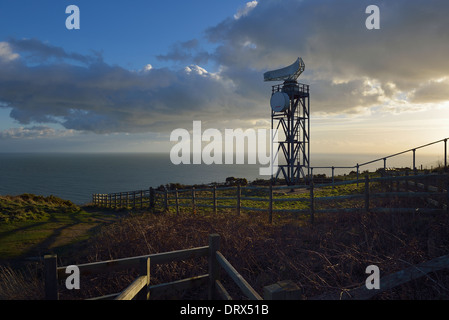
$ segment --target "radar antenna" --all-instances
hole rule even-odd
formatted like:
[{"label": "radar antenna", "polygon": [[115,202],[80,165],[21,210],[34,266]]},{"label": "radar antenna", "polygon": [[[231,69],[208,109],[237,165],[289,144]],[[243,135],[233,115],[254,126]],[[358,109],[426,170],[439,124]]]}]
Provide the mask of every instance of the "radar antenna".
[{"label": "radar antenna", "polygon": [[296,81],[299,76],[303,73],[305,69],[305,65],[302,59],[302,58],[299,57],[294,63],[287,67],[271,71],[264,73],[264,81]]}]

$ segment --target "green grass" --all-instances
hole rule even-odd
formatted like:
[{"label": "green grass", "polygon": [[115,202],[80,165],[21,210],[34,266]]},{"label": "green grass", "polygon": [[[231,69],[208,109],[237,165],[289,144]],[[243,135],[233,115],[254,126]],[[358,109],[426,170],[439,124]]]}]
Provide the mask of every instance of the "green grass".
[{"label": "green grass", "polygon": [[92,229],[102,223],[114,220],[116,215],[108,212],[92,210],[88,208],[82,208],[69,201],[52,196],[47,197],[30,194],[25,194],[18,196],[0,196],[0,260],[14,259],[32,256],[39,256],[49,252],[55,252],[75,243],[88,238]]},{"label": "green grass", "polygon": [[[309,189],[295,189],[293,192],[289,189],[281,189],[273,188],[273,214],[276,219],[289,218],[292,216],[308,219],[308,213],[300,216],[296,213],[277,211],[275,210],[308,210],[310,207],[310,193]],[[264,214],[264,209],[268,213],[269,199],[269,195],[268,188],[256,189],[241,187],[241,207],[260,209],[252,211],[255,214]],[[315,188],[314,193],[314,198],[357,194],[362,194],[364,191],[364,183],[353,184]],[[208,207],[201,207],[201,205],[212,205],[213,193],[209,190],[205,191],[199,189],[196,193],[196,208],[195,213],[200,214],[206,214],[211,213],[213,209]],[[217,189],[217,198],[230,198],[217,200],[217,205],[222,206],[232,206],[236,209],[237,199],[236,189],[224,190]],[[181,198],[189,198],[187,199],[179,199],[179,210],[182,214],[192,212],[191,190],[179,191],[178,196]],[[169,193],[169,212],[176,212],[174,193]],[[332,207],[339,203],[346,204],[348,200],[333,200]],[[159,196],[157,208],[163,208],[163,197]],[[258,198],[264,199],[264,201],[260,201],[244,199],[245,197]],[[274,201],[277,199],[301,199],[297,201]],[[232,211],[236,210],[231,208],[227,209],[219,208],[220,212]],[[322,205],[317,203],[316,206]]]},{"label": "green grass", "polygon": [[81,209],[70,201],[64,200],[51,195],[47,197],[30,194],[25,194],[18,196],[0,196],[0,223],[6,223],[22,221],[39,220],[44,220],[49,218],[52,213],[62,212],[63,213],[72,213],[79,212]]}]

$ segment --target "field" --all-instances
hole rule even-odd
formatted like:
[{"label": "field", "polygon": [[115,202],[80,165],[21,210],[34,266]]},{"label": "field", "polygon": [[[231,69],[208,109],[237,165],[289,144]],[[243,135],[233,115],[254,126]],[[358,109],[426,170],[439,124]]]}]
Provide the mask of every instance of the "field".
[{"label": "field", "polygon": [[[237,216],[234,209],[220,209],[215,215],[209,210],[199,210],[194,213],[187,207],[177,215],[172,207],[168,212],[134,211],[130,209],[117,211],[111,209],[73,208],[67,203],[53,205],[43,210],[39,218],[17,220],[1,223],[2,249],[3,264],[0,281],[0,299],[43,299],[40,262],[29,262],[18,267],[10,263],[25,257],[36,257],[48,251],[57,251],[60,265],[78,264],[189,248],[207,245],[209,233],[218,233],[221,237],[221,252],[253,287],[257,292],[262,293],[264,287],[282,280],[292,280],[301,288],[302,299],[310,299],[322,294],[348,290],[363,285],[367,276],[365,270],[368,265],[377,265],[384,276],[449,253],[449,217],[445,214],[432,214],[415,211],[396,213],[359,212],[355,213],[317,213],[313,225],[307,215],[275,215],[272,224],[268,223],[266,212],[243,212]],[[449,299],[449,271],[438,271],[377,295],[374,299]],[[111,274],[98,274],[81,281],[82,290],[75,291],[61,290],[60,299],[82,299],[122,291],[137,275],[131,271]],[[207,273],[207,261],[200,259],[196,261],[184,261],[156,267],[152,271],[151,282],[155,284]],[[361,191],[359,187],[342,186],[318,191],[325,195],[343,195]],[[223,282],[235,299],[241,299],[240,291],[225,277]],[[176,299],[204,299],[204,292],[187,292]],[[404,206],[400,199],[394,199],[388,206]],[[64,233],[70,234],[64,241]],[[6,239],[11,245],[4,245]],[[410,203],[409,198],[402,201]],[[298,194],[286,195],[298,197]],[[255,201],[251,206],[259,205]],[[78,233],[74,231],[79,226]]]}]

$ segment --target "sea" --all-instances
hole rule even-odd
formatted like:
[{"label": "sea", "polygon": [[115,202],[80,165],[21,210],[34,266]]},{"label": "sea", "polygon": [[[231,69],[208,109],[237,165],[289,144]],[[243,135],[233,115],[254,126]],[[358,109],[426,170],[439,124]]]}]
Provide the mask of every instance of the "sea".
[{"label": "sea", "polygon": [[[53,195],[80,205],[90,202],[94,193],[109,193],[135,191],[172,183],[190,184],[204,184],[225,182],[227,177],[246,178],[249,182],[258,179],[268,179],[269,176],[259,176],[259,168],[267,167],[259,164],[206,164],[185,164],[175,165],[171,162],[169,154],[160,153],[7,153],[0,153],[0,195],[17,195],[28,193],[46,196]],[[356,169],[338,167],[350,167],[381,158],[381,156],[372,154],[311,154],[311,166],[328,168],[314,168],[313,174],[323,173],[329,176],[333,173],[330,167],[335,166],[334,175],[345,174]],[[432,168],[442,162],[443,155],[416,155],[416,167]],[[412,153],[388,159],[386,167],[412,167]],[[360,167],[360,171],[377,169],[383,167],[383,161],[379,161]]]}]

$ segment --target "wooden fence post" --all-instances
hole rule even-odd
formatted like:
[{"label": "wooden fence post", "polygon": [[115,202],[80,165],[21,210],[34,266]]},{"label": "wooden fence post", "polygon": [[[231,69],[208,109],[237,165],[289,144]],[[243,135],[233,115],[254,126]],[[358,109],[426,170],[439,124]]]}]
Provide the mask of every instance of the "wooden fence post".
[{"label": "wooden fence post", "polygon": [[369,177],[367,174],[365,177],[365,209],[368,213],[369,209]]},{"label": "wooden fence post", "polygon": [[315,211],[314,204],[314,184],[313,181],[310,185],[310,220],[313,225],[314,222],[314,209]]},{"label": "wooden fence post", "polygon": [[241,203],[241,187],[239,183],[237,186],[237,213],[238,217],[240,215]]},{"label": "wooden fence post", "polygon": [[150,294],[149,290],[150,278],[150,259],[151,258],[147,257],[146,258],[142,258],[139,263],[140,263],[139,267],[141,276],[145,275],[146,277],[146,286],[141,290],[137,296],[137,300],[149,300]]},{"label": "wooden fence post", "polygon": [[155,207],[154,198],[154,190],[151,186],[149,189],[149,208],[152,209]]},{"label": "wooden fence post", "polygon": [[271,225],[272,221],[273,205],[273,188],[271,183],[270,182],[269,191],[269,214],[268,221]]},{"label": "wooden fence post", "polygon": [[216,191],[216,186],[214,186],[213,189],[213,210],[214,214],[217,214],[217,206]]},{"label": "wooden fence post", "polygon": [[178,190],[176,187],[175,192],[175,196],[176,210],[176,214],[179,215],[179,203],[178,194]]},{"label": "wooden fence post", "polygon": [[129,192],[126,192],[126,208],[130,207],[129,206]]},{"label": "wooden fence post", "polygon": [[220,236],[217,234],[210,234],[209,237],[209,257],[208,266],[209,278],[208,299],[211,300],[214,298],[215,286],[216,280],[220,279],[219,278],[219,265],[218,261],[216,257],[216,253],[220,248]]},{"label": "wooden fence post", "polygon": [[168,211],[168,191],[166,187],[164,190],[164,203],[165,211]]},{"label": "wooden fence post", "polygon": [[136,193],[137,192],[133,191],[133,209],[136,209]]},{"label": "wooden fence post", "polygon": [[334,174],[335,168],[336,167],[332,166],[332,189],[335,189],[335,176]]},{"label": "wooden fence post", "polygon": [[59,296],[58,295],[58,288],[57,265],[57,255],[44,255],[44,262],[45,284],[45,300],[58,300]]},{"label": "wooden fence post", "polygon": [[140,209],[143,210],[143,199],[144,195],[143,190],[140,190]]},{"label": "wooden fence post", "polygon": [[195,214],[196,212],[195,197],[195,187],[192,187],[192,213]]}]

